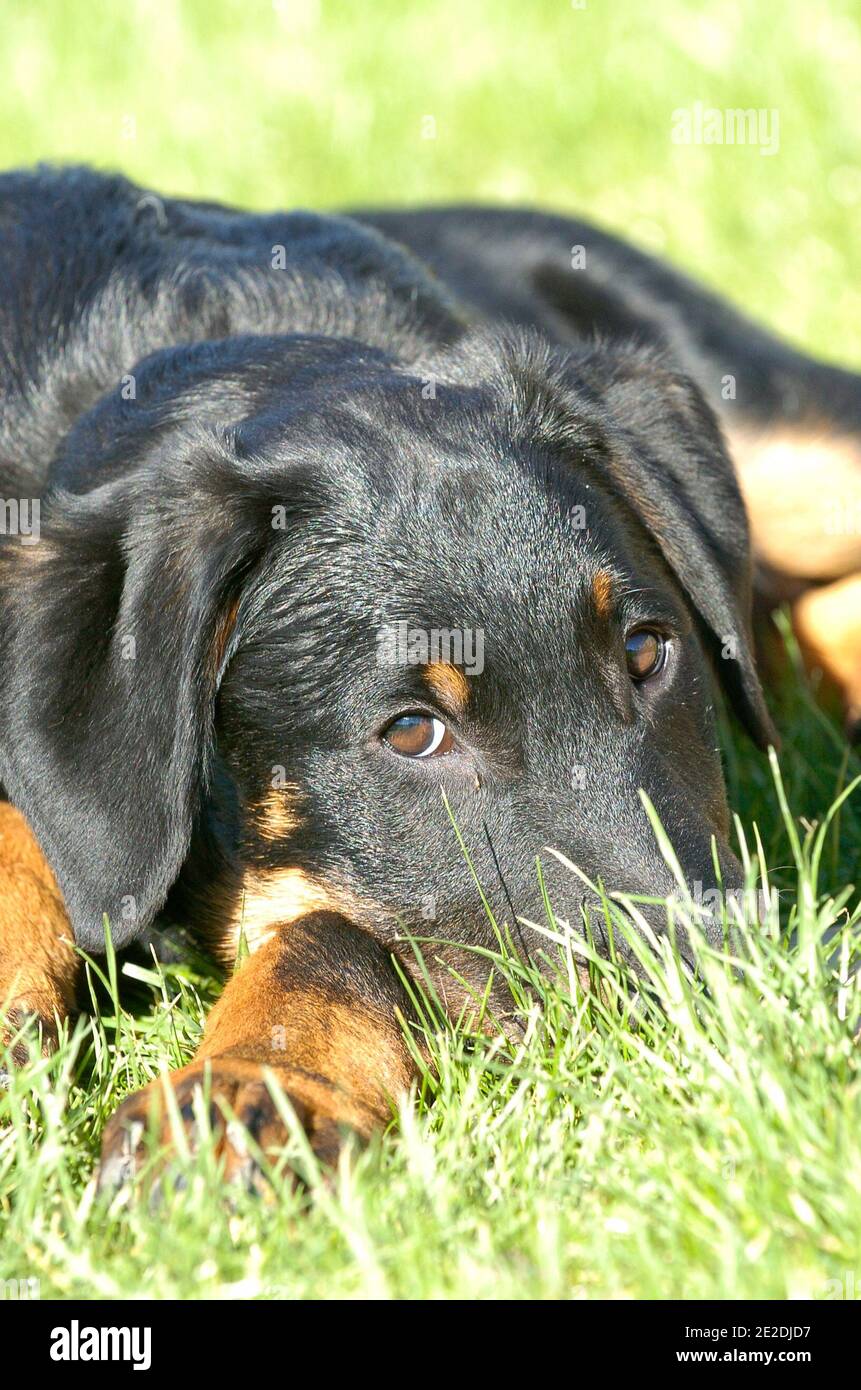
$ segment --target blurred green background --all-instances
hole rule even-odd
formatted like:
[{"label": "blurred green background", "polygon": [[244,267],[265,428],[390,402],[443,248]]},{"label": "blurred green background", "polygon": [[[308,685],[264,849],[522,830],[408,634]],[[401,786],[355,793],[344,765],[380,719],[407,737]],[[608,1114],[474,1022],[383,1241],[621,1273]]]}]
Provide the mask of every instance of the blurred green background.
[{"label": "blurred green background", "polygon": [[[727,0],[713,4],[668,0],[649,7],[635,0],[352,0],[19,0],[3,15],[0,70],[0,159],[5,167],[46,159],[87,161],[125,173],[162,191],[240,202],[256,208],[466,199],[537,204],[578,211],[690,269],[799,343],[861,367],[861,261],[856,234],[861,210],[861,11],[853,0]],[[754,107],[779,112],[780,151],[769,157],[754,147],[673,144],[672,111],[699,102],[719,108]]]}]

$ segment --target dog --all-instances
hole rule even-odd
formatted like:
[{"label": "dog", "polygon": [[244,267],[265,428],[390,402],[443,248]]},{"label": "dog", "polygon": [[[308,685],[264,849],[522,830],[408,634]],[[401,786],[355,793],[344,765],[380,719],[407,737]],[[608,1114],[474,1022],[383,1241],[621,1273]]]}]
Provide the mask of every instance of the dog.
[{"label": "dog", "polygon": [[[225,963],[248,952],[211,1013],[197,1057],[170,1078],[191,1137],[193,1092],[206,1078],[215,1114],[227,1103],[267,1151],[286,1137],[263,1072],[279,1079],[321,1160],[332,1161],[347,1131],[367,1139],[415,1080],[408,938],[435,938],[426,965],[442,1004],[455,1015],[485,991],[502,1028],[517,1026],[482,954],[498,945],[486,905],[524,956],[541,962],[545,938],[525,923],[545,920],[535,856],[553,846],[610,889],[661,898],[675,889],[640,802],[647,792],[692,883],[721,887],[741,886],[715,734],[718,691],[761,749],[777,740],[757,672],[750,621],[754,573],[791,593],[808,638],[857,711],[859,536],[807,522],[803,555],[776,516],[792,488],[777,459],[804,478],[825,459],[849,501],[859,498],[860,378],[792,351],[683,276],[583,223],[539,213],[472,208],[261,215],[163,197],[90,169],[39,169],[0,178],[0,480],[7,517],[0,552],[0,989],[12,1025],[35,1013],[48,1048],[58,1021],[73,1008],[79,948],[103,951],[105,918],[118,948],[142,939],[156,918],[188,923]],[[105,1130],[102,1175],[110,1183],[140,1164],[141,1134],[164,1094],[158,1083],[125,1100]],[[577,924],[596,902],[591,889],[547,855],[543,880],[558,919]],[[226,1176],[248,1175],[250,1161],[218,1118]],[[644,906],[657,933],[668,929],[665,909]]]}]

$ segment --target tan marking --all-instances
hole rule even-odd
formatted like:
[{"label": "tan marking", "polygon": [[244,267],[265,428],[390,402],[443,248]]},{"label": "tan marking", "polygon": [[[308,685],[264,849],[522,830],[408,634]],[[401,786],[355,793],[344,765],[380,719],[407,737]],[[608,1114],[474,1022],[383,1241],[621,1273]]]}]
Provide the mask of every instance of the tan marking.
[{"label": "tan marking", "polygon": [[11,556],[27,561],[38,563],[46,562],[57,557],[60,552],[57,547],[48,540],[40,538],[35,544],[20,544],[10,548],[6,553],[6,557]]},{"label": "tan marking", "polygon": [[861,573],[821,587],[809,589],[793,606],[793,622],[801,645],[807,657],[819,665],[839,687],[845,699],[850,720],[861,718]]},{"label": "tan marking", "polygon": [[262,839],[269,843],[276,843],[288,837],[301,822],[293,806],[294,789],[286,787],[282,789],[272,789],[260,805],[253,810],[254,824]]},{"label": "tan marking", "polygon": [[613,615],[613,584],[612,577],[607,571],[598,571],[595,575],[592,582],[592,596],[594,607],[599,618],[604,621],[608,621]]},{"label": "tan marking", "polygon": [[264,872],[250,872],[244,877],[236,908],[219,939],[219,954],[230,952],[234,958],[242,937],[250,953],[254,953],[269,940],[278,926],[292,923],[307,913],[324,910],[355,916],[357,904],[352,895],[325,884],[296,867]]},{"label": "tan marking", "polygon": [[385,1096],[396,1096],[408,1089],[413,1072],[396,1016],[387,1017],[354,1001],[346,1003],[317,989],[304,987],[287,991],[254,968],[261,955],[242,966],[225,993],[212,1010],[196,1061],[239,1053],[275,1068],[286,1059],[271,1041],[279,1024],[289,1042],[289,1065],[336,1079],[339,1087],[372,1108]]},{"label": "tan marking", "polygon": [[217,626],[215,640],[213,648],[213,663],[216,676],[220,674],[226,650],[235,626],[239,605],[239,599],[235,598],[219,621]]},{"label": "tan marking", "polygon": [[9,803],[0,803],[0,1008],[36,1013],[48,1024],[56,1017],[65,1018],[73,1007],[78,966],[72,931],[57,883],[23,815]]},{"label": "tan marking", "polygon": [[424,668],[423,676],[426,683],[432,691],[436,695],[455,712],[459,714],[465,710],[470,698],[470,688],[466,677],[459,668],[448,662],[439,661],[431,663]]},{"label": "tan marking", "polygon": [[[387,1098],[405,1092],[415,1071],[394,1009],[352,995],[348,977],[303,983],[302,960],[314,954],[314,933],[275,933],[261,951],[237,972],[210,1013],[196,1061],[238,1056],[277,1068],[281,1063],[328,1078],[341,1090],[378,1113],[385,1112]],[[359,970],[393,970],[383,950],[356,928],[345,923],[331,927],[339,933],[344,955]],[[286,959],[292,961],[294,983],[286,987],[278,965]],[[404,993],[399,1006],[406,1017],[411,1013],[406,993],[391,980],[389,988],[396,996]]]},{"label": "tan marking", "polygon": [[861,568],[861,450],[852,439],[835,437],[826,425],[754,434],[740,430],[729,434],[731,450],[750,519],[753,544],[758,557],[774,569],[791,576],[822,580],[839,578]]}]

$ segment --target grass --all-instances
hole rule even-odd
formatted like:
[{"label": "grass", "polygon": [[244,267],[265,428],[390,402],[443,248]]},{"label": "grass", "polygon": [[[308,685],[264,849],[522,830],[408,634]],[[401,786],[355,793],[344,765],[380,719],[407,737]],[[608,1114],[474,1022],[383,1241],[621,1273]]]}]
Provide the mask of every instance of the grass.
[{"label": "grass", "polygon": [[[809,349],[861,361],[861,280],[856,232],[861,205],[861,107],[856,98],[861,46],[857,1],[745,0],[669,0],[647,7],[635,0],[587,0],[582,9],[560,0],[378,0],[360,10],[345,0],[94,0],[41,0],[7,8],[0,62],[0,167],[49,159],[86,160],[121,171],[164,192],[232,200],[257,208],[466,199],[533,203],[584,213],[692,271]],[[747,147],[672,143],[673,112],[700,102],[720,108],[754,108],[779,112],[779,151],[771,157]]]},{"label": "grass", "polygon": [[[437,1095],[404,1111],[396,1131],[323,1182],[296,1137],[290,1154],[310,1181],[303,1193],[276,1176],[277,1202],[221,1198],[208,1151],[187,1163],[186,1184],[154,1211],[145,1201],[97,1201],[91,1177],[102,1123],[123,1095],[191,1055],[216,984],[204,962],[125,967],[121,979],[92,972],[94,1014],[79,1021],[55,1058],[32,1062],[0,1097],[0,1280],[38,1279],[42,1296],[505,1297],[827,1297],[861,1288],[861,1125],[855,976],[861,813],[857,789],[829,816],[860,767],[795,670],[779,690],[782,778],[735,733],[723,738],[728,782],[752,868],[781,892],[765,930],[755,930],[741,974],[702,949],[704,987],[685,980],[672,959],[647,961],[653,993],[632,1019],[616,967],[592,961],[593,993],[579,993],[563,963],[558,981],[533,981],[545,1004],[516,1051],[447,1027],[436,1036]],[[266,207],[458,199],[539,203],[588,215],[685,267],[803,346],[846,362],[861,360],[861,298],[856,231],[861,200],[857,161],[861,116],[855,93],[861,42],[854,0],[811,6],[804,0],[643,5],[501,0],[378,0],[362,13],[338,0],[184,0],[117,5],[43,0],[5,16],[0,88],[0,166],[50,159],[90,160],[163,190]],[[695,103],[779,111],[780,151],[672,144],[672,111]],[[519,998],[525,983],[512,964],[501,964]]]},{"label": "grass", "polygon": [[5,1280],[38,1280],[42,1297],[702,1298],[850,1297],[861,1284],[861,1101],[859,943],[858,847],[861,842],[861,767],[796,675],[786,682],[784,775],[739,744],[730,765],[742,788],[738,829],[751,878],[770,895],[767,921],[744,926],[746,945],[734,958],[700,945],[700,980],[688,980],[672,952],[633,936],[645,976],[634,1012],[623,969],[578,946],[592,981],[584,992],[573,969],[574,949],[547,943],[560,968],[548,979],[499,960],[529,1026],[520,1046],[477,1036],[428,1014],[437,1075],[424,1097],[404,1109],[390,1135],[343,1162],[333,1180],[320,1173],[297,1132],[285,1156],[307,1180],[297,1192],[282,1167],[273,1170],[273,1202],[220,1190],[211,1142],[177,1164],[182,1185],[168,1185],[157,1207],[140,1190],[96,1198],[92,1175],[101,1127],[122,1096],[191,1056],[216,983],[199,962],[118,968],[114,958],[90,967],[94,1013],[80,1020],[54,1059],[34,1058],[0,1098],[0,1269]]}]

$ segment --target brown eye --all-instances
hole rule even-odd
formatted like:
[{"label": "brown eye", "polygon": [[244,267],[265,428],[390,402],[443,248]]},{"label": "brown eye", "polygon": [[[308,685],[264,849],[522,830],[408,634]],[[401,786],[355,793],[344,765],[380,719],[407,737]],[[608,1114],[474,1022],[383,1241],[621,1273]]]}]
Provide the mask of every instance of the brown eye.
[{"label": "brown eye", "polygon": [[444,755],[454,748],[454,739],[449,729],[441,719],[427,715],[416,713],[401,716],[393,721],[382,734],[383,740],[399,755],[410,758],[424,758]]},{"label": "brown eye", "polygon": [[666,652],[666,642],[660,634],[651,629],[644,628],[628,634],[625,644],[627,668],[632,679],[642,681],[658,673],[664,664]]}]

